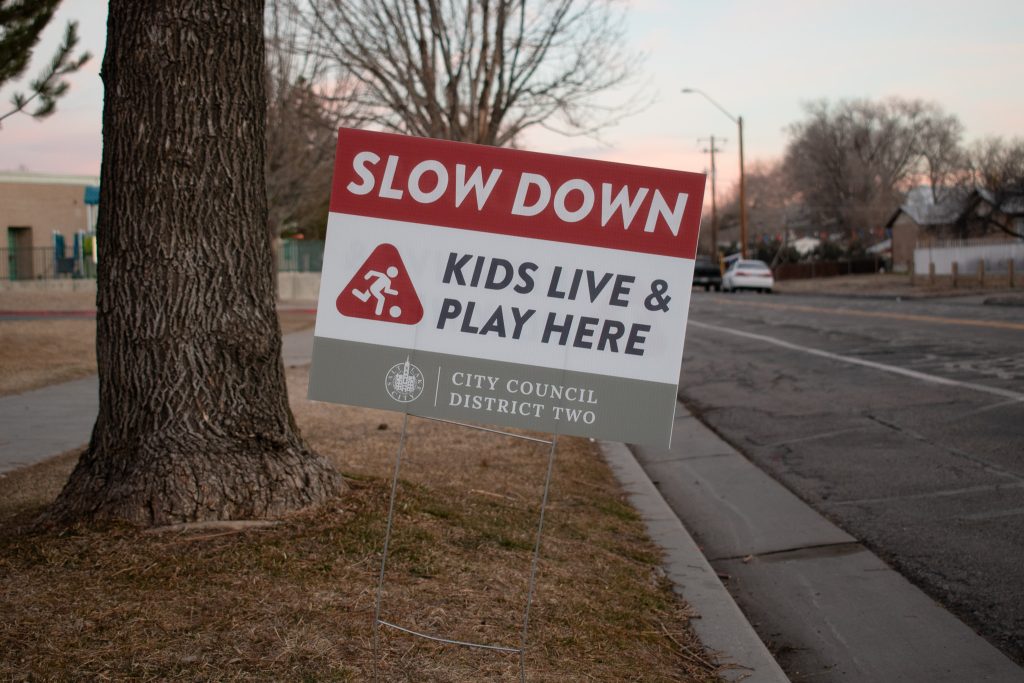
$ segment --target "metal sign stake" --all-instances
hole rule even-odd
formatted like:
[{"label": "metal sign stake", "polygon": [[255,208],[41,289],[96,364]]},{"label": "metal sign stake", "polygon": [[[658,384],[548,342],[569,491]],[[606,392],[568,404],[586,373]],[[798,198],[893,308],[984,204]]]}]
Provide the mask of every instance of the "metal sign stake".
[{"label": "metal sign stake", "polygon": [[526,666],[525,657],[528,640],[529,620],[536,584],[545,513],[548,501],[557,445],[557,434],[553,434],[551,440],[520,435],[485,427],[432,417],[420,418],[523,440],[550,445],[536,536],[529,576],[527,600],[523,615],[523,621],[519,647],[514,647],[467,642],[419,632],[381,619],[383,592],[399,477],[407,434],[409,414],[405,413],[403,420],[402,431],[396,455],[376,597],[373,628],[374,681],[380,681],[380,627],[385,626],[412,636],[436,642],[505,653],[519,653],[520,683],[526,682]]},{"label": "metal sign stake", "polygon": [[382,594],[391,532],[393,523],[394,511],[399,475],[406,436],[409,414],[405,413],[403,419],[402,433],[397,451],[391,490],[385,537],[377,590],[373,632],[374,668],[374,680],[379,680],[378,664],[379,660],[379,626],[381,622],[380,617],[382,602]]}]

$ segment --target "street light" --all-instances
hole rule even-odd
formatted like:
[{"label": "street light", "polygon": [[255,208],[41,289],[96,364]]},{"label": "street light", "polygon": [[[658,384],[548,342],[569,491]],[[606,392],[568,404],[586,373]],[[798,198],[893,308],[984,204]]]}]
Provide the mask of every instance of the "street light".
[{"label": "street light", "polygon": [[[703,91],[695,88],[683,88],[681,92],[685,94],[695,93],[701,95],[728,117],[732,121],[738,125],[739,145],[739,169],[740,173],[739,184],[740,219],[740,242],[741,258],[747,258],[747,208],[745,198],[745,176],[743,142],[743,116],[734,116]],[[713,249],[717,250],[717,245],[713,245]]]}]

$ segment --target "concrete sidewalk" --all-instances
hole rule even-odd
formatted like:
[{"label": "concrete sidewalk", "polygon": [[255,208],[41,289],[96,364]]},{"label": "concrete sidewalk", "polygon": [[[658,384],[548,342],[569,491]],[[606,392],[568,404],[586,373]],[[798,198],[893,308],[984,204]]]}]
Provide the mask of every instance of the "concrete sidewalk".
[{"label": "concrete sidewalk", "polygon": [[687,603],[696,615],[691,624],[703,644],[708,650],[718,653],[719,663],[725,667],[720,674],[726,681],[743,681],[747,683],[785,683],[788,679],[726,589],[696,543],[628,448],[621,443],[601,442],[601,450],[616,477],[627,493],[631,504],[643,517],[649,537],[665,551],[664,568],[676,591]]},{"label": "concrete sidewalk", "polygon": [[956,683],[981,681],[1024,682],[1024,670],[910,583],[850,535],[833,525],[753,464],[679,405],[672,449],[635,447],[633,451],[676,515],[696,539],[712,568],[722,577],[763,640],[771,645],[787,674],[795,680],[836,681],[898,681]]},{"label": "concrete sidewalk", "polygon": [[88,442],[98,409],[98,377],[93,375],[86,378],[13,395],[0,397],[0,473],[28,465],[83,445]]},{"label": "concrete sidewalk", "polygon": [[[98,377],[93,376],[14,395],[0,397],[0,474],[87,444],[98,412]],[[302,365],[310,362],[312,348],[313,332],[311,328],[283,336],[283,356],[286,366]]]}]

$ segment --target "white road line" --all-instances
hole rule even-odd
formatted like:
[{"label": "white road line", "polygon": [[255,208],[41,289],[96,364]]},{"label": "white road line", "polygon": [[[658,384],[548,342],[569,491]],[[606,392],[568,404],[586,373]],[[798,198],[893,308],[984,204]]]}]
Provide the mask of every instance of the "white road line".
[{"label": "white road line", "polygon": [[907,494],[847,500],[830,501],[829,505],[840,506],[851,506],[891,502],[895,501],[900,502],[946,497],[954,497],[980,493],[986,493],[1011,489],[1018,489],[1024,487],[1024,482],[1015,482],[980,485],[955,489],[949,489],[926,492],[915,494]]},{"label": "white road line", "polygon": [[691,319],[688,324],[715,331],[764,342],[785,348],[832,360],[879,370],[935,384],[959,387],[993,395],[1019,402],[1024,402],[1024,394],[1005,389],[951,379],[857,358],[846,356],[796,344],[772,337],[695,321]]},{"label": "white road line", "polygon": [[1000,409],[1010,406],[1014,406],[1019,402],[1015,400],[1007,400],[978,408],[961,414],[961,418],[966,418],[983,413]]},{"label": "white road line", "polygon": [[1015,508],[1011,509],[1001,510],[965,515],[962,519],[974,521],[985,521],[1010,516],[1015,516],[1024,514],[1024,508]]},{"label": "white road line", "polygon": [[816,440],[830,438],[836,436],[864,430],[868,428],[868,425],[855,427],[815,434],[795,439],[789,439],[764,445],[770,448],[786,445],[791,445]]}]

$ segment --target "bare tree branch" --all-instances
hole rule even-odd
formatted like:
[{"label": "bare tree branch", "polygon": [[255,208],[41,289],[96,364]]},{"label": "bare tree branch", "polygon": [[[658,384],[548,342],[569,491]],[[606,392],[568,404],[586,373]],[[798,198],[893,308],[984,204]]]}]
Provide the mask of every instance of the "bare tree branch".
[{"label": "bare tree branch", "polygon": [[294,7],[284,2],[272,1],[267,4],[265,25],[267,100],[267,132],[266,177],[269,208],[268,227],[274,237],[287,230],[317,233],[322,229],[332,173],[336,130],[341,125],[351,125],[360,119],[359,101],[352,96],[356,85],[342,74],[332,73],[327,69],[327,62],[319,55],[302,51],[298,46],[305,43],[304,31],[297,19]]},{"label": "bare tree branch", "polygon": [[976,143],[969,153],[971,170],[975,184],[983,198],[992,205],[992,211],[985,216],[985,225],[993,225],[1006,234],[1019,239],[1024,239],[1024,139],[1005,140],[1001,138],[990,138]]},{"label": "bare tree branch", "polygon": [[354,99],[373,112],[377,127],[410,134],[496,145],[510,144],[528,127],[542,125],[570,134],[594,134],[631,111],[628,105],[601,107],[598,96],[632,81],[640,58],[624,48],[624,28],[617,0],[293,0],[309,42],[302,49],[328,62],[332,71],[348,74],[358,85]]},{"label": "bare tree branch", "polygon": [[808,118],[789,127],[790,138],[783,166],[792,186],[799,190],[812,215],[822,223],[834,223],[854,237],[857,230],[879,228],[910,187],[928,178],[936,194],[942,193],[949,182],[962,182],[964,166],[960,143],[963,128],[955,116],[947,115],[935,104],[890,98],[886,101],[846,100],[834,105],[821,101],[805,105]]}]

